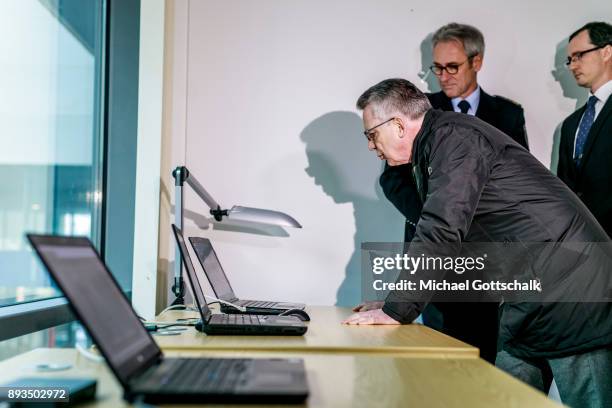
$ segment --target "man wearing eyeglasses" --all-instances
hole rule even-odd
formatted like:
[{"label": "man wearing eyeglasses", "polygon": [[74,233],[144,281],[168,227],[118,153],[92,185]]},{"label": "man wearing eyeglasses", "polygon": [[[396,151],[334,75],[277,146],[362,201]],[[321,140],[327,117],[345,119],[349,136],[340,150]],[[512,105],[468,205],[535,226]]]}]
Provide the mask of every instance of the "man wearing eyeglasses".
[{"label": "man wearing eyeglasses", "polygon": [[508,135],[523,147],[528,148],[527,137],[523,110],[521,106],[505,98],[498,96],[492,96],[483,91],[477,81],[477,75],[482,67],[485,48],[484,36],[476,27],[464,24],[450,23],[438,29],[433,36],[433,65],[429,68],[437,76],[442,92],[427,95],[434,108],[449,111],[461,112],[476,116],[497,128]]},{"label": "man wearing eyeglasses", "polygon": [[[612,242],[592,215],[569,188],[528,152],[497,129],[481,120],[466,115],[432,109],[427,97],[411,83],[403,79],[388,79],[369,88],[358,99],[357,106],[363,113],[363,122],[369,150],[393,167],[408,165],[414,170],[406,179],[413,175],[418,194],[423,200],[414,238],[406,256],[410,258],[421,257],[423,247],[427,256],[461,256],[463,250],[471,251],[464,243],[499,243],[500,256],[486,261],[494,264],[485,273],[493,273],[498,266],[504,275],[526,272],[542,281],[541,296],[511,299],[507,297],[501,308],[500,343],[502,347],[495,365],[542,391],[547,391],[551,376],[555,378],[563,403],[573,407],[609,407],[612,399],[612,302],[608,301],[612,295]],[[342,323],[357,325],[392,325],[412,323],[435,294],[415,297],[411,289],[391,289],[384,302],[372,302]],[[400,271],[396,283],[404,281],[410,275],[422,280],[452,278],[453,272],[432,271],[422,265]],[[464,317],[474,321],[472,329],[478,331],[483,318],[476,314]],[[508,257],[511,242],[519,243]]]},{"label": "man wearing eyeglasses", "polygon": [[590,22],[571,35],[567,50],[568,56],[566,64],[574,76],[578,86],[590,89],[590,95],[587,103],[563,121],[562,125],[557,174],[578,196],[590,210],[608,234],[612,238],[612,97],[612,26],[604,22]]},{"label": "man wearing eyeglasses", "polygon": [[[485,48],[484,37],[478,29],[470,25],[451,23],[438,29],[433,36],[433,63],[430,69],[437,77],[442,91],[427,96],[433,108],[449,111],[453,111],[475,116],[499,129],[523,147],[528,148],[524,114],[521,106],[503,97],[489,95],[479,87],[476,76],[482,67]],[[433,303],[423,313],[423,320],[425,324],[479,348],[484,359],[494,364],[497,352],[498,324],[498,305],[494,303]],[[414,185],[410,183],[412,179],[410,166],[387,166],[380,178],[380,183],[386,196],[406,218],[405,233],[404,240],[409,243],[414,235],[422,206]]]}]

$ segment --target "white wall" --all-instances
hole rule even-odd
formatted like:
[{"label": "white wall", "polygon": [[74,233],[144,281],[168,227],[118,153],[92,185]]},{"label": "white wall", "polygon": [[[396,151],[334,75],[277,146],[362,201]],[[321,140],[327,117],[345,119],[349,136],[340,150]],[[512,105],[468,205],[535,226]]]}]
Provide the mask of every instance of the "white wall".
[{"label": "white wall", "polygon": [[[239,296],[306,301],[312,304],[351,304],[359,300],[359,244],[363,241],[401,241],[404,220],[382,197],[376,181],[382,164],[366,148],[360,117],[354,107],[357,97],[369,86],[387,77],[404,77],[427,88],[416,75],[430,61],[425,40],[437,27],[452,21],[471,23],[483,31],[487,46],[480,83],[488,93],[504,95],[524,105],[532,153],[546,165],[550,164],[555,128],[586,97],[564,73],[565,90],[551,73],[564,56],[564,42],[571,32],[586,22],[612,16],[612,3],[599,0],[514,2],[465,0],[433,2],[399,1],[318,1],[296,0],[241,1],[237,0],[201,1],[177,0],[172,2],[175,33],[169,60],[173,67],[171,95],[167,96],[172,122],[172,167],[184,163],[222,205],[239,204],[285,211],[303,223],[303,230],[287,230],[288,236],[273,236],[279,231],[260,229],[244,233],[233,231],[224,224],[209,226],[199,214],[206,214],[208,209],[191,194],[186,194],[186,209],[193,214],[187,222],[187,235],[210,236]],[[166,252],[172,262],[172,241]],[[170,233],[166,226],[161,226],[161,234]]]},{"label": "white wall", "polygon": [[160,208],[160,182],[157,176],[161,171],[163,132],[163,118],[165,18],[165,0],[147,0],[141,2],[140,23],[138,121],[136,179],[134,227],[134,247],[132,289],[132,304],[140,316],[151,319],[160,311],[156,307],[156,290],[158,286],[158,238],[160,217],[156,217]]}]

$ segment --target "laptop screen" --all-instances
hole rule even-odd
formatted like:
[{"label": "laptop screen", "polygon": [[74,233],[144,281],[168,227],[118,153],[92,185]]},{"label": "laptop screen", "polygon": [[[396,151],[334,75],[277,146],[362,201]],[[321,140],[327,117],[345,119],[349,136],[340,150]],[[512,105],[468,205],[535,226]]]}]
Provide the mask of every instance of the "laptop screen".
[{"label": "laptop screen", "polygon": [[197,307],[200,312],[203,323],[206,324],[210,318],[211,312],[207,305],[206,299],[189,254],[181,231],[174,223],[172,226],[175,237],[179,247],[183,263],[187,271],[188,280],[190,283]]},{"label": "laptop screen", "polygon": [[236,300],[235,294],[219,261],[209,239],[197,237],[189,237],[190,241],[201,265],[217,297],[230,302]]},{"label": "laptop screen", "polygon": [[149,366],[161,352],[135,313],[131,305],[87,238],[32,235],[27,236],[49,272],[70,302],[77,315],[88,331],[122,384],[126,386],[130,377]]}]

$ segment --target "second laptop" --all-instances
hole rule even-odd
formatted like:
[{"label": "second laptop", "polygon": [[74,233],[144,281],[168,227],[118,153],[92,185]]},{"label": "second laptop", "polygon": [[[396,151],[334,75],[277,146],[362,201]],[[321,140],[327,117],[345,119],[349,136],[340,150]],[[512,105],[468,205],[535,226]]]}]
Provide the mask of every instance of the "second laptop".
[{"label": "second laptop", "polygon": [[302,335],[307,331],[307,327],[302,321],[295,317],[291,316],[252,315],[220,314],[212,314],[209,308],[197,275],[186,246],[181,230],[173,224],[173,231],[180,250],[184,265],[187,271],[187,276],[193,292],[195,302],[200,313],[202,321],[201,327],[196,327],[207,334],[263,335]]},{"label": "second laptop", "polygon": [[235,308],[225,304],[221,304],[221,312],[226,313],[269,314],[277,315],[292,309],[297,309],[304,310],[305,304],[301,303],[283,302],[256,300],[241,300],[235,294],[215,252],[209,239],[198,237],[189,237],[191,244],[216,296],[223,301],[237,305],[246,308],[246,312],[242,312]]}]

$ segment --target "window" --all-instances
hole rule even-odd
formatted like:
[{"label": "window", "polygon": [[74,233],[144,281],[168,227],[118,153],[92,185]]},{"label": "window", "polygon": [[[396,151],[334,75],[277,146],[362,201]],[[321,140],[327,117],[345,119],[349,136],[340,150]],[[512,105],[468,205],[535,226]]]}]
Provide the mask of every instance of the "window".
[{"label": "window", "polygon": [[101,200],[102,196],[103,154],[102,122],[103,114],[103,91],[104,0],[2,0],[0,4],[0,24],[5,34],[0,37],[0,64],[1,68],[0,83],[0,121],[2,128],[0,135],[0,199],[0,307],[60,297],[61,293],[54,287],[49,276],[30,249],[24,234],[30,232],[89,236],[98,247],[101,242],[102,220]]}]

